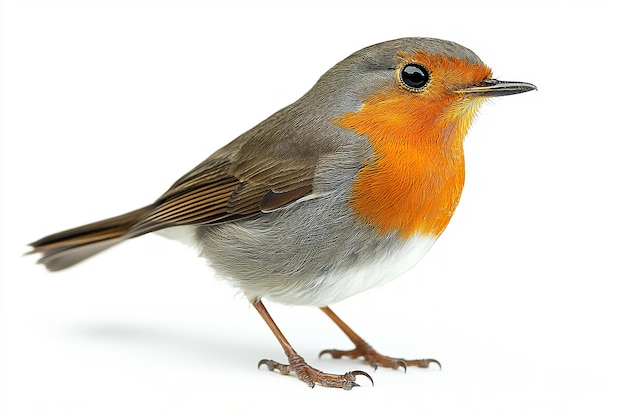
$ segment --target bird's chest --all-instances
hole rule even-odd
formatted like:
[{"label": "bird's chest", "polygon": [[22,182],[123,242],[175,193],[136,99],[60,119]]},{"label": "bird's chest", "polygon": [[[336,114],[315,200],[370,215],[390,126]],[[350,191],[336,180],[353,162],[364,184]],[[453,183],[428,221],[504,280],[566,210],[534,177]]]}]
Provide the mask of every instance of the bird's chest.
[{"label": "bird's chest", "polygon": [[464,183],[464,162],[462,146],[454,147],[446,147],[439,143],[385,143],[377,148],[373,163],[361,169],[356,178],[351,193],[351,206],[357,216],[383,233],[397,231],[405,238],[410,238],[416,234],[437,236],[445,229],[459,201]]}]

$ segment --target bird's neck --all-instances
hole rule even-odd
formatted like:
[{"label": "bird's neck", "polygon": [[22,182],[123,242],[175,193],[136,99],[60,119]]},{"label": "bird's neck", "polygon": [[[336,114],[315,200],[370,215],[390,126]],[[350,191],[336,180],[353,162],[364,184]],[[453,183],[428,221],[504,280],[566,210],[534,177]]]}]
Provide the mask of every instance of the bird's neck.
[{"label": "bird's neck", "polygon": [[360,170],[353,184],[351,206],[357,216],[383,233],[397,232],[407,240],[417,233],[436,237],[446,228],[459,201],[463,187],[465,174],[463,144],[463,139],[480,104],[475,102],[460,103],[441,100],[421,103],[411,108],[397,108],[398,104],[387,98],[386,102],[365,105],[357,112],[348,114],[334,121],[339,125],[348,128],[368,137],[374,151],[374,158]]}]

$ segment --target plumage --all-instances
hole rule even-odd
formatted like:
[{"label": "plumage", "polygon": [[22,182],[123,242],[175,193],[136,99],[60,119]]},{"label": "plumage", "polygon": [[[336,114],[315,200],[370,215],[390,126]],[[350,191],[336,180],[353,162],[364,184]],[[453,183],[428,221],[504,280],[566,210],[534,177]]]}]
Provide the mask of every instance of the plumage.
[{"label": "plumage", "polygon": [[325,374],[307,365],[286,340],[261,302],[263,297],[284,303],[319,306],[357,345],[357,351],[333,351],[333,357],[363,355],[371,364],[394,367],[410,365],[425,367],[435,360],[406,361],[379,355],[333,314],[327,305],[391,280],[419,261],[445,229],[459,201],[465,179],[463,139],[480,104],[488,97],[519,93],[536,88],[530,84],[503,82],[491,79],[491,71],[472,51],[456,43],[428,38],[405,38],[370,46],[352,54],[325,73],[312,89],[292,104],[280,110],[217,151],[177,181],[152,204],[123,215],[45,237],[33,243],[32,253],[41,253],[40,262],[53,271],[67,268],[124,240],[157,231],[193,241],[214,270],[246,295],[277,337],[289,359],[289,366],[266,360],[261,363],[285,373],[292,371],[311,386],[317,383],[349,389],[354,385],[354,374],[338,375]]}]

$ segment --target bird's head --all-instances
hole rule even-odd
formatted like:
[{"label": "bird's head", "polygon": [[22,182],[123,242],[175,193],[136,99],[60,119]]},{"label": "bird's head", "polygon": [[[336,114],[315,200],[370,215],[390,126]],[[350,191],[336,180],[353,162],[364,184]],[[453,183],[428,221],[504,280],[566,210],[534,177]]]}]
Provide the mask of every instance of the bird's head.
[{"label": "bird's head", "polygon": [[534,85],[522,82],[499,81],[493,78],[491,69],[483,63],[477,55],[463,46],[453,42],[430,38],[404,38],[373,45],[358,51],[339,63],[326,73],[312,91],[318,99],[325,98],[334,108],[323,110],[327,114],[334,114],[336,123],[372,137],[403,138],[409,135],[416,139],[427,140],[462,139],[480,105],[488,98],[520,93],[536,89]]}]

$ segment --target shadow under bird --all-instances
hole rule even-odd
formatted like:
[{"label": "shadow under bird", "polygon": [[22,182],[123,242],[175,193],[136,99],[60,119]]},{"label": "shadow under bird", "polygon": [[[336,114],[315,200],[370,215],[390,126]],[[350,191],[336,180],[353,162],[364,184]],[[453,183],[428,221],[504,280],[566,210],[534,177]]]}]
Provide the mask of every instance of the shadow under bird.
[{"label": "shadow under bird", "polygon": [[292,373],[311,387],[318,385],[351,389],[359,375],[372,379],[363,370],[337,374],[325,373],[307,364],[286,339],[262,303],[263,298],[286,304],[317,306],[356,344],[354,350],[324,350],[334,358],[362,358],[375,367],[428,367],[435,359],[408,360],[384,356],[373,349],[327,306],[395,278],[417,263],[445,229],[459,201],[464,183],[463,139],[478,108],[486,99],[536,90],[530,83],[499,81],[492,77],[492,71],[471,50],[452,42],[429,38],[404,38],[376,44],[357,51],[327,71],[312,88],[297,101],[280,110],[208,157],[176,182],[153,203],[129,213],[44,237],[31,245],[49,271],[62,270],[123,241],[151,232],[167,233],[194,241],[200,253],[217,273],[243,292],[271,329],[287,356],[287,364],[263,359],[259,364],[286,375]]}]

